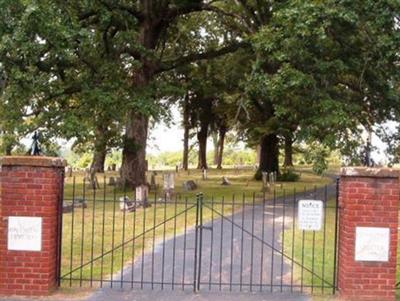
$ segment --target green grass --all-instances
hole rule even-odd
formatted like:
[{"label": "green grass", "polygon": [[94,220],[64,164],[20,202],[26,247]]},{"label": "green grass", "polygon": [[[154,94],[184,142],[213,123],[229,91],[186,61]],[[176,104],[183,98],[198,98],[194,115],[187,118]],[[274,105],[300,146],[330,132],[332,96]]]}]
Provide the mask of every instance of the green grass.
[{"label": "green grass", "polygon": [[[334,268],[334,257],[335,243],[334,239],[335,235],[335,200],[329,200],[325,212],[325,221],[320,231],[305,231],[298,229],[297,220],[293,228],[288,228],[280,235],[284,242],[285,249],[285,253],[298,263],[293,265],[293,273],[294,281],[299,285],[310,286],[314,286],[314,289],[308,288],[304,290],[315,293],[330,294],[332,291]],[[292,264],[290,260],[287,260],[288,265]]]},{"label": "green grass", "polygon": [[[182,234],[185,228],[185,215],[181,214],[179,218],[172,218],[177,214],[181,213],[195,204],[195,195],[199,192],[204,193],[205,200],[209,200],[213,197],[218,204],[223,198],[231,200],[234,193],[238,199],[245,193],[247,202],[251,202],[253,193],[257,202],[261,201],[263,195],[261,183],[253,180],[253,170],[210,170],[208,174],[208,180],[201,180],[201,172],[196,170],[181,172],[175,178],[175,190],[179,204],[172,202],[165,204],[159,202],[146,210],[140,209],[133,213],[124,213],[119,210],[118,197],[125,195],[132,196],[132,191],[116,190],[112,187],[103,185],[103,175],[98,175],[101,188],[95,191],[83,187],[83,174],[78,172],[75,176],[75,189],[73,189],[73,178],[67,178],[65,188],[65,201],[85,196],[88,205],[87,209],[76,209],[73,215],[71,213],[63,215],[62,267],[61,275],[76,269],[61,282],[63,287],[69,286],[69,277],[76,279],[109,279],[123,267],[142,255],[142,249],[151,250],[153,243],[153,236],[156,243],[163,239],[165,233],[166,238]],[[331,180],[326,177],[319,177],[305,169],[301,169],[301,181],[293,183],[276,183],[276,195],[289,194],[294,190],[303,191],[305,187],[311,188],[328,184]],[[195,180],[199,187],[196,191],[186,192],[182,190],[182,183],[187,180]],[[187,228],[192,228],[195,223],[196,209],[192,208],[186,212]],[[227,176],[231,182],[232,186],[220,186],[222,176]],[[212,219],[210,210],[205,210],[203,217],[204,221]],[[150,200],[158,199],[163,192],[159,189],[157,198],[154,192],[149,195]],[[158,172],[157,183],[162,184],[162,173]],[[146,231],[145,239],[141,236],[135,240],[131,239]],[[90,282],[84,281],[81,286],[90,286]],[[71,281],[72,285],[80,285],[80,281]],[[231,212],[231,206],[225,205],[227,212]],[[116,173],[107,173],[107,177],[116,175]],[[272,192],[268,192],[266,197],[272,197]],[[165,230],[162,221],[172,219],[165,223]],[[92,282],[93,286],[97,286],[99,282]],[[154,225],[160,225],[153,231]],[[85,265],[82,269],[78,267]],[[219,210],[216,204],[215,209]]]}]

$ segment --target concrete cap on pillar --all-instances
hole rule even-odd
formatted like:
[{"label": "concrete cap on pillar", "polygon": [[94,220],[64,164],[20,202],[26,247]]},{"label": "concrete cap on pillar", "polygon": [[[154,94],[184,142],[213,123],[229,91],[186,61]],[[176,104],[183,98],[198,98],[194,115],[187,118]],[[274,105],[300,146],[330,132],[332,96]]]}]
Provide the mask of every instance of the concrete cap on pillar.
[{"label": "concrete cap on pillar", "polygon": [[340,175],[346,177],[362,177],[383,178],[399,178],[400,176],[400,169],[389,168],[381,167],[342,167],[341,170]]},{"label": "concrete cap on pillar", "polygon": [[64,167],[66,166],[66,162],[67,161],[62,158],[54,157],[32,156],[7,156],[3,157],[0,157],[0,167],[3,166],[25,166],[46,167]]}]

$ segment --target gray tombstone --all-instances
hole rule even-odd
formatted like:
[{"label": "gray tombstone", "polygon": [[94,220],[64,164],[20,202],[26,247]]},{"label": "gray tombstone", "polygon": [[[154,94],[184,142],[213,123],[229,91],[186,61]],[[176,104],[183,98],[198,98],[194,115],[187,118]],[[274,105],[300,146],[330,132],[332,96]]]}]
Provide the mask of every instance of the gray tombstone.
[{"label": "gray tombstone", "polygon": [[164,186],[163,185],[166,201],[172,200],[171,199],[173,195],[175,186],[175,182],[174,173],[170,172],[167,172],[163,174]]},{"label": "gray tombstone", "polygon": [[71,166],[68,166],[67,168],[66,175],[67,173],[67,177],[72,177],[73,175],[73,170]]},{"label": "gray tombstone", "polygon": [[135,188],[136,197],[135,202],[136,206],[141,206],[145,208],[150,207],[150,205],[148,202],[148,186],[146,185],[141,185]]},{"label": "gray tombstone", "polygon": [[207,180],[208,178],[207,169],[202,169],[202,178],[203,180]]},{"label": "gray tombstone", "polygon": [[118,183],[116,183],[116,179],[114,177],[110,177],[109,180],[108,185],[110,186],[114,186]]},{"label": "gray tombstone", "polygon": [[155,191],[157,190],[156,177],[157,173],[156,172],[152,172],[150,182],[150,190]]},{"label": "gray tombstone", "polygon": [[127,197],[121,197],[119,198],[120,206],[120,211],[123,211],[132,212],[136,210],[136,206],[135,206],[134,202],[133,202]]},{"label": "gray tombstone", "polygon": [[76,208],[87,208],[87,204],[85,199],[75,199],[73,202],[73,207]]},{"label": "gray tombstone", "polygon": [[197,189],[197,184],[192,180],[187,181],[183,182],[183,189],[186,191],[192,191]]},{"label": "gray tombstone", "polygon": [[74,210],[73,209],[72,203],[68,202],[63,202],[63,213],[70,213]]},{"label": "gray tombstone", "polygon": [[229,180],[226,176],[224,176],[222,177],[222,181],[221,185],[226,186],[232,185],[231,184]]},{"label": "gray tombstone", "polygon": [[270,187],[269,177],[269,173],[267,172],[262,172],[262,191],[265,192],[269,191]]}]

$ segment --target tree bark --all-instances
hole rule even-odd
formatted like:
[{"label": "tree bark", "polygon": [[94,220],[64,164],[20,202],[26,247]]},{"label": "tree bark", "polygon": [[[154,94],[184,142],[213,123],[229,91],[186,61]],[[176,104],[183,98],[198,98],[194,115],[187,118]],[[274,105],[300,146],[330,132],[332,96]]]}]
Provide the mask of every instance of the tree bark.
[{"label": "tree bark", "polygon": [[214,165],[218,165],[219,147],[219,140],[218,133],[216,132],[212,132],[212,138],[214,149],[213,159],[213,163]]},{"label": "tree bark", "polygon": [[96,173],[103,173],[104,171],[104,167],[107,151],[107,129],[104,125],[99,125],[96,129],[96,134],[95,138],[94,145],[93,159],[91,165],[91,169]]},{"label": "tree bark", "polygon": [[183,146],[183,158],[182,162],[183,168],[184,170],[188,170],[189,160],[189,133],[190,129],[189,116],[189,110],[188,105],[189,99],[189,95],[187,94],[184,100],[183,113],[183,125],[184,129]]},{"label": "tree bark", "polygon": [[106,155],[106,150],[105,148],[101,150],[94,150],[93,159],[91,165],[91,169],[93,169],[95,173],[103,173],[104,171],[104,167]]},{"label": "tree bark", "polygon": [[207,147],[208,127],[208,123],[202,123],[200,130],[197,135],[199,146],[199,156],[198,169],[206,169],[208,168],[207,163]]},{"label": "tree bark", "polygon": [[120,174],[122,181],[127,187],[134,188],[138,186],[146,184],[146,147],[148,131],[148,117],[141,113],[133,111],[130,111],[126,126],[126,131],[124,139],[123,156]]},{"label": "tree bark", "polygon": [[285,137],[284,154],[285,154],[284,159],[284,167],[293,167],[293,141],[292,137],[288,136]]},{"label": "tree bark", "polygon": [[[124,141],[122,164],[120,174],[122,183],[128,187],[135,188],[140,185],[146,184],[146,148],[148,133],[148,126],[149,118],[143,113],[131,109],[127,115],[126,127]],[[160,26],[161,19],[154,18],[153,13],[153,1],[140,1],[141,7],[143,14],[143,20],[140,22],[138,42],[144,49],[151,51],[155,49],[162,30]],[[157,62],[146,56],[140,56],[139,59],[142,67],[133,74],[132,83],[132,88],[139,93],[147,88],[154,76]]]},{"label": "tree bark", "polygon": [[219,132],[218,151],[217,169],[222,169],[223,154],[224,148],[224,143],[227,130],[225,127],[220,127]]},{"label": "tree bark", "polygon": [[260,145],[260,153],[259,172],[277,172],[279,175],[279,140],[276,134],[267,134],[262,137]]}]

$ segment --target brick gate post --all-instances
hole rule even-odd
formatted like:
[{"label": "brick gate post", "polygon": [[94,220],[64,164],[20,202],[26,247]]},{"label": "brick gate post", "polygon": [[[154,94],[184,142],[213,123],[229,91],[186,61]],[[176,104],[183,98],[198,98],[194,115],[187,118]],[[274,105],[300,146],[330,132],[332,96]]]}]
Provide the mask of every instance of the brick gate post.
[{"label": "brick gate post", "polygon": [[399,192],[399,179],[400,171],[386,168],[358,168],[343,168],[341,173],[339,195],[340,214],[338,264],[338,289],[341,296],[347,300],[372,300],[376,301],[395,300],[396,269],[397,259]]},{"label": "brick gate post", "polygon": [[63,159],[46,157],[16,157],[12,156],[0,158],[0,295],[46,295],[56,288],[59,253],[59,239],[58,235],[61,225],[59,212],[62,207],[61,203],[62,199],[64,172],[65,163]]}]

